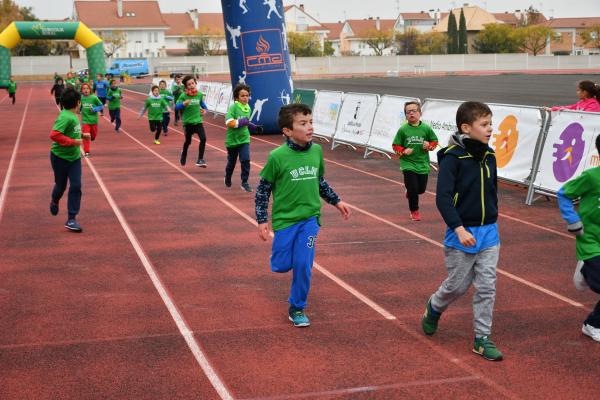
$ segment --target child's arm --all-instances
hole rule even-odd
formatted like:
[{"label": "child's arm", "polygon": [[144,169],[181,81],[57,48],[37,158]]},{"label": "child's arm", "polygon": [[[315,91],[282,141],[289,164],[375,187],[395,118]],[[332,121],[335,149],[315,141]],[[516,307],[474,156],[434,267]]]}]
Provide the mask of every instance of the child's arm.
[{"label": "child's arm", "polygon": [[144,107],[141,110],[137,119],[141,119],[145,112],[148,107],[149,106],[145,103]]},{"label": "child's arm", "polygon": [[82,142],[81,139],[73,139],[65,135],[61,132],[60,131],[52,130],[49,136],[51,140],[55,142],[64,147],[77,146],[81,145]]},{"label": "child's arm", "polygon": [[406,148],[404,145],[404,134],[402,131],[402,126],[398,131],[393,141],[393,142],[392,146],[394,151],[398,156],[400,158],[406,155],[408,155],[412,154],[413,150],[410,148]]},{"label": "child's arm", "polygon": [[324,199],[327,203],[332,205],[336,207],[340,212],[344,218],[344,219],[348,219],[350,215],[350,212],[345,203],[341,201],[339,197],[324,178],[322,175],[319,179],[319,191],[320,197]]},{"label": "child's arm", "polygon": [[263,241],[267,241],[269,237],[270,233],[268,225],[268,210],[269,200],[272,190],[272,184],[262,177],[257,188],[256,187],[255,202],[256,220],[258,224],[259,236]]},{"label": "child's arm", "polygon": [[438,139],[432,129],[429,129],[429,130],[426,137],[428,139],[423,141],[423,149],[427,151],[432,151],[436,149],[438,145]]},{"label": "child's arm", "polygon": [[569,232],[579,236],[584,234],[583,228],[584,228],[580,217],[576,211],[572,200],[580,197],[585,194],[592,184],[590,183],[588,178],[589,174],[584,171],[580,176],[568,182],[558,191],[557,196],[559,208],[562,217],[568,224],[567,228]]}]

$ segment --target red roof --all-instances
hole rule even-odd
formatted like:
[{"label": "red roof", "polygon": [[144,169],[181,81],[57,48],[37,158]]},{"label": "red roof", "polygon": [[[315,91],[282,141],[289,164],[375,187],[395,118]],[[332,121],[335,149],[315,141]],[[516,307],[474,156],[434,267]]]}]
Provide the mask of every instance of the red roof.
[{"label": "red roof", "polygon": [[[346,22],[349,24],[351,29],[354,34],[352,37],[359,38],[367,36],[369,32],[376,29],[376,19],[365,19],[361,20],[347,20]],[[396,21],[394,20],[380,19],[380,30],[385,32],[386,31],[392,31]]]},{"label": "red roof", "polygon": [[322,24],[325,28],[329,30],[329,34],[328,32],[327,37],[329,40],[337,40],[340,38],[340,34],[344,24],[340,22],[336,23],[322,23]]},{"label": "red roof", "polygon": [[169,56],[182,56],[187,55],[188,51],[188,49],[166,49],[166,54]]},{"label": "red roof", "polygon": [[557,18],[551,19],[546,21],[541,24],[547,26],[551,28],[587,28],[593,25],[600,24],[600,17],[583,17],[581,18]]},{"label": "red roof", "polygon": [[221,37],[225,35],[224,26],[224,22],[222,13],[198,13],[198,25],[200,31],[207,34]]},{"label": "red roof", "polygon": [[515,14],[506,12],[504,13],[492,13],[493,16],[499,21],[501,21],[506,24],[516,26],[518,25],[519,21]]},{"label": "red roof", "polygon": [[182,36],[190,33],[194,31],[194,25],[192,20],[189,14],[185,13],[166,13],[162,15],[163,19],[168,26],[169,26],[169,30],[165,32],[165,36]]},{"label": "red roof", "polygon": [[433,20],[434,18],[428,13],[422,11],[418,13],[400,13],[400,14],[404,20]]},{"label": "red roof", "polygon": [[114,0],[106,0],[102,1],[75,1],[75,10],[77,15],[77,19],[81,21],[91,28],[108,28],[117,27],[128,28],[151,27],[167,27],[162,17],[158,1],[123,1],[123,16],[118,18],[117,11],[117,2]]}]

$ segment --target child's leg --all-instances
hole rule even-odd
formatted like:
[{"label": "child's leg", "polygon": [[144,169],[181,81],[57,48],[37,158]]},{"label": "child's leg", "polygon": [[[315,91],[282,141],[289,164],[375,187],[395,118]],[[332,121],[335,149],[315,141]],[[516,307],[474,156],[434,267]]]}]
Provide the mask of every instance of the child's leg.
[{"label": "child's leg", "polygon": [[315,255],[315,250],[317,235],[319,231],[319,227],[316,217],[313,217],[299,224],[300,226],[295,238],[292,251],[293,257],[292,261],[293,267],[293,275],[290,295],[289,300],[290,305],[296,309],[305,309],[311,281],[312,267]]},{"label": "child's leg", "polygon": [[155,123],[155,129],[156,127],[155,136],[155,141],[159,140],[161,132],[161,130],[162,126],[161,121],[154,121]]},{"label": "child's leg", "polygon": [[270,259],[270,267],[272,272],[283,273],[287,272],[292,269],[293,265],[292,263],[293,255],[292,249],[293,249],[295,238],[299,229],[299,224],[295,224],[284,229],[274,231],[274,238],[272,244],[272,251]]},{"label": "child's leg", "polygon": [[119,130],[121,125],[120,108],[118,108],[114,110],[115,118],[115,130]]},{"label": "child's leg", "polygon": [[474,267],[474,278],[473,282],[475,289],[473,300],[474,328],[476,336],[487,336],[491,334],[493,310],[495,300],[496,288],[496,269],[499,257],[500,244],[483,250],[477,254]]},{"label": "child's leg", "polygon": [[411,212],[419,210],[418,201],[419,187],[419,183],[418,174],[411,171],[403,171],[404,178],[404,182],[407,192],[407,196],[409,204],[409,209]]},{"label": "child's leg", "polygon": [[91,141],[95,141],[96,138],[98,133],[98,125],[96,124],[91,124],[90,127]]},{"label": "child's leg", "polygon": [[196,130],[200,139],[199,148],[198,160],[202,160],[204,159],[204,155],[206,143],[206,134],[202,123],[198,124]]},{"label": "child's leg", "polygon": [[57,156],[50,152],[50,160],[54,175],[54,184],[51,196],[53,203],[58,204],[63,195],[67,185],[68,179],[68,161],[65,160]]},{"label": "child's leg", "polygon": [[13,93],[9,95],[12,99],[12,104],[15,104],[16,98],[16,93]]},{"label": "child's leg", "polygon": [[447,267],[448,276],[434,294],[431,299],[431,303],[434,309],[439,312],[444,312],[451,303],[465,293],[473,281],[474,275],[473,267],[476,259],[476,254],[470,254],[454,248],[448,247],[444,247],[446,269]]},{"label": "child's leg", "polygon": [[68,175],[69,181],[68,203],[67,203],[69,219],[74,219],[78,214],[80,209],[80,205],[82,193],[81,188],[82,187],[81,182],[82,173],[81,162],[81,158],[69,163]]},{"label": "child's leg", "polygon": [[165,112],[163,113],[162,128],[165,133],[169,132],[168,131],[168,127],[170,120],[170,114],[169,112]]},{"label": "child's leg", "polygon": [[239,146],[239,156],[241,167],[241,179],[242,183],[248,182],[250,171],[250,144],[246,143]]},{"label": "child's leg", "polygon": [[232,147],[227,147],[227,163],[225,171],[225,176],[228,181],[230,181],[235,168],[236,163],[238,156],[240,148],[240,146],[236,146]]},{"label": "child's leg", "polygon": [[[82,142],[84,150],[84,154],[85,152],[86,154],[90,152],[90,139],[86,138],[82,138]],[[91,129],[89,124],[82,124],[81,129],[82,129],[82,133],[90,133],[91,135]]]},{"label": "child's leg", "polygon": [[418,182],[418,194],[420,195],[424,193],[425,193],[428,181],[428,175],[426,174],[417,174]]},{"label": "child's leg", "polygon": [[190,124],[186,125],[184,125],[185,138],[183,146],[182,155],[182,159],[183,159],[187,156],[187,152],[192,140],[192,136],[194,133],[194,125]]},{"label": "child's leg", "polygon": [[[590,289],[596,293],[600,294],[600,256],[587,260],[585,260],[584,265],[582,269],[582,273]],[[592,311],[583,323],[600,329],[600,300]]]},{"label": "child's leg", "polygon": [[115,122],[115,117],[116,119],[115,113],[116,115],[115,111],[117,110],[110,110],[109,108],[109,115],[111,123]]}]

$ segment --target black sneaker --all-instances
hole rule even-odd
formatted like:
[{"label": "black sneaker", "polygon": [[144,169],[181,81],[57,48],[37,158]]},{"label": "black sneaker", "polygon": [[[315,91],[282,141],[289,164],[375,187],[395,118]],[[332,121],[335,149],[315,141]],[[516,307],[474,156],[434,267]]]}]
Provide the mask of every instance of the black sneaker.
[{"label": "black sneaker", "polygon": [[199,167],[206,168],[207,166],[206,162],[202,159],[198,159],[198,161],[194,164]]},{"label": "black sneaker", "polygon": [[180,156],[180,164],[183,166],[185,166],[186,162],[187,154],[184,152],[182,152]]},{"label": "black sneaker", "polygon": [[82,232],[82,229],[78,222],[74,219],[69,219],[65,224],[64,226],[68,229],[75,232]]},{"label": "black sneaker", "polygon": [[224,179],[224,183],[226,187],[230,188],[232,186],[231,177],[229,177],[225,176]]},{"label": "black sneaker", "polygon": [[241,189],[245,191],[246,192],[251,193],[253,190],[249,183],[247,182],[243,182],[241,185]]},{"label": "black sneaker", "polygon": [[53,203],[55,202],[51,201],[49,207],[50,213],[54,216],[56,216],[59,212],[59,207],[58,203]]}]

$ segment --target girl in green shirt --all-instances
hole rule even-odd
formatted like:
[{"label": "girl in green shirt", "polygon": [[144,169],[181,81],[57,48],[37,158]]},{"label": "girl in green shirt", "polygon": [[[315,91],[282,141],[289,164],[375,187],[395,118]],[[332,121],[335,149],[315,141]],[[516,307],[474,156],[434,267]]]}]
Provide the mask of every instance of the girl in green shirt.
[{"label": "girl in green shirt", "polygon": [[161,95],[158,86],[154,85],[152,88],[152,93],[146,100],[138,118],[139,119],[143,116],[146,110],[148,110],[148,119],[151,132],[155,132],[155,137],[154,144],[159,145],[160,143],[159,139],[161,132],[164,112],[170,112],[169,104]]}]

